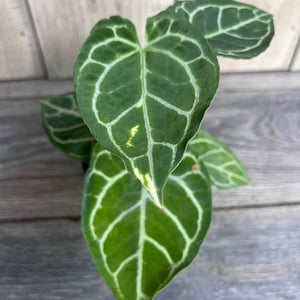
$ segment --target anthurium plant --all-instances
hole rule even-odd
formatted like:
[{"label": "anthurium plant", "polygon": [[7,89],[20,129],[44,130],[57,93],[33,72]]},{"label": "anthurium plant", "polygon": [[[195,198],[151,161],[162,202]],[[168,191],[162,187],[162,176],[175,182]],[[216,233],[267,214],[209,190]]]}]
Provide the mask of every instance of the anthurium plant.
[{"label": "anthurium plant", "polygon": [[142,300],[151,299],[172,280],[177,273],[190,264],[197,254],[209,228],[212,210],[211,195],[211,186],[225,189],[247,185],[250,181],[242,165],[229,148],[208,133],[200,129],[201,122],[216,93],[219,80],[219,69],[217,55],[235,58],[250,58],[259,54],[267,48],[273,36],[273,23],[271,15],[255,7],[229,0],[194,0],[178,2],[147,21],[145,46],[141,46],[134,25],[128,20],[117,16],[97,22],[83,45],[74,68],[74,92],[41,101],[42,109],[42,124],[51,142],[68,155],[89,164],[89,168],[85,175],[85,182],[82,211],[82,225],[84,236],[96,266],[117,299],[124,300]]}]

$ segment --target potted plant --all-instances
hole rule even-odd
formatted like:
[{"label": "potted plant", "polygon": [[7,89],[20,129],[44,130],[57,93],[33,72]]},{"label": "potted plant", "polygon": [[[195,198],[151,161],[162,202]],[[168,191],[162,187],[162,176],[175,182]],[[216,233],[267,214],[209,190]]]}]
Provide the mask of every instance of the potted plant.
[{"label": "potted plant", "polygon": [[273,23],[271,15],[252,6],[228,0],[195,0],[191,1],[179,1],[147,21],[145,47],[140,46],[134,25],[129,21],[118,16],[98,22],[83,45],[74,68],[74,92],[41,101],[43,126],[51,142],[68,155],[90,165],[86,173],[82,213],[82,226],[85,239],[98,269],[117,299],[151,299],[172,280],[175,275],[191,263],[197,254],[209,227],[212,209],[211,198],[211,185],[224,189],[247,185],[250,181],[240,162],[229,148],[208,133],[199,129],[204,115],[216,93],[219,80],[219,69],[217,55],[235,58],[250,58],[259,54],[267,48],[273,36]]}]

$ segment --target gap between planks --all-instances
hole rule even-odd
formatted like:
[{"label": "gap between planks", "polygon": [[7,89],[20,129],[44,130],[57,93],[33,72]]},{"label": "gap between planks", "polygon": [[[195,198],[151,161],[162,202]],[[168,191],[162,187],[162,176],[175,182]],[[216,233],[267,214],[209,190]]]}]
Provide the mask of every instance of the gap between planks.
[{"label": "gap between planks", "polygon": [[[81,221],[81,215],[71,215],[69,216],[61,216],[55,217],[56,216],[42,217],[30,217],[20,218],[0,219],[0,224],[11,224],[34,223],[43,223],[55,221],[68,221],[76,223]],[[213,207],[213,212],[220,212],[233,211],[231,212],[242,210],[258,210],[270,208],[273,209],[284,207],[292,207],[296,209],[300,208],[300,202],[287,202],[285,203],[270,203],[259,205],[244,205],[236,206],[218,207],[220,206]]]},{"label": "gap between planks", "polygon": [[[265,91],[270,90],[276,91],[281,90],[300,90],[300,72],[267,72],[263,73],[243,73],[221,74],[221,78],[218,93],[227,92]],[[41,80],[7,81],[0,81],[0,100],[15,99],[29,99],[47,97],[61,94],[72,91],[74,88],[72,80]]]}]

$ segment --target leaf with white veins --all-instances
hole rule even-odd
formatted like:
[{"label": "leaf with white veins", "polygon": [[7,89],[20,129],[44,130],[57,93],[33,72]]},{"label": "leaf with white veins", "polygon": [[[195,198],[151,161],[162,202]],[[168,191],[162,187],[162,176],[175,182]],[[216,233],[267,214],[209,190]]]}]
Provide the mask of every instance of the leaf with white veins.
[{"label": "leaf with white veins", "polygon": [[176,274],[190,263],[196,255],[209,227],[211,215],[211,197],[210,186],[207,180],[194,166],[197,162],[197,158],[193,154],[186,152],[182,161],[169,178],[165,188],[164,197],[165,206],[163,210],[158,209],[150,199],[146,191],[139,182],[126,169],[122,160],[97,144],[91,162],[91,166],[85,178],[85,188],[82,217],[83,232],[97,267],[118,300],[131,300],[152,299],[155,294],[169,283]]},{"label": "leaf with white veins", "polygon": [[179,18],[180,16],[189,21],[208,41],[218,55],[236,58],[250,58],[256,56],[265,50],[269,45],[274,34],[274,27],[272,15],[251,5],[228,0],[197,0],[193,1],[178,1],[167,10],[172,16],[175,12]]},{"label": "leaf with white veins", "polygon": [[40,101],[42,110],[42,125],[49,139],[53,144],[55,146],[62,151],[73,158],[88,162],[90,158],[95,139],[91,135],[88,128],[84,123],[78,111],[74,93],[70,93],[46,99]]},{"label": "leaf with white veins", "polygon": [[197,158],[198,162],[202,163],[212,184],[221,189],[227,189],[252,184],[244,168],[241,163],[232,151],[227,146],[205,131],[201,130],[193,139],[189,144],[189,150]]},{"label": "leaf with white veins", "polygon": [[134,26],[130,21],[117,17],[113,17],[108,20],[102,20],[95,26],[80,52],[75,69],[75,81],[76,91],[79,108],[85,122],[99,143],[123,159],[129,171],[137,177],[149,193],[157,205],[162,207],[162,191],[170,173],[177,165],[182,157],[187,143],[198,129],[204,113],[217,90],[219,71],[217,60],[207,43],[185,20],[178,20],[170,14],[167,18],[158,16],[150,19],[147,25],[147,40],[144,50],[139,44]]}]

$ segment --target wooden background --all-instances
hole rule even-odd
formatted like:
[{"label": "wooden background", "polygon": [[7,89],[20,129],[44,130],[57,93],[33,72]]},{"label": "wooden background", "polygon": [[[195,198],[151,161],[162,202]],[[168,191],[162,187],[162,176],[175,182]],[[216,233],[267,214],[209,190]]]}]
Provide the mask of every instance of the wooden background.
[{"label": "wooden background", "polygon": [[[172,0],[0,0],[0,300],[113,300],[112,296],[95,269],[81,234],[80,223],[80,214],[83,174],[80,163],[66,157],[50,145],[40,126],[40,110],[37,100],[72,90],[72,67],[82,42],[97,19],[117,13],[132,18],[140,28],[147,17],[174,1]],[[231,191],[214,191],[214,217],[208,237],[199,256],[190,268],[183,272],[157,299],[166,300],[300,300],[300,54],[299,50],[300,0],[246,0],[273,12],[275,17],[277,34],[269,50],[256,59],[249,61],[237,61],[222,59],[223,72],[231,73],[223,76],[218,94],[203,124],[205,128],[232,147],[246,166],[254,185]]]},{"label": "wooden background", "polygon": [[[223,76],[218,95],[203,124],[205,128],[232,147],[246,166],[254,185],[230,191],[214,191],[214,217],[210,231],[199,256],[189,269],[183,272],[157,299],[168,300],[300,300],[300,108],[300,72],[276,73],[232,74]],[[80,226],[80,212],[83,178],[83,173],[80,163],[66,157],[50,144],[40,126],[40,109],[36,99],[69,91],[72,87],[72,81],[31,80],[0,83],[0,300],[113,300],[112,296],[97,273],[82,237]]]},{"label": "wooden background", "polygon": [[[0,0],[0,80],[48,78],[55,79],[72,77],[72,69],[81,45],[95,22],[102,18],[118,14],[133,20],[138,27],[141,38],[143,38],[143,29],[147,17],[153,15],[174,2],[173,0],[35,0]],[[275,19],[276,35],[270,48],[258,58],[250,61],[234,61],[226,59],[221,59],[222,72],[270,71],[277,71],[300,70],[300,50],[299,46],[300,24],[300,0],[245,0],[244,2],[257,5],[273,14]]]}]

